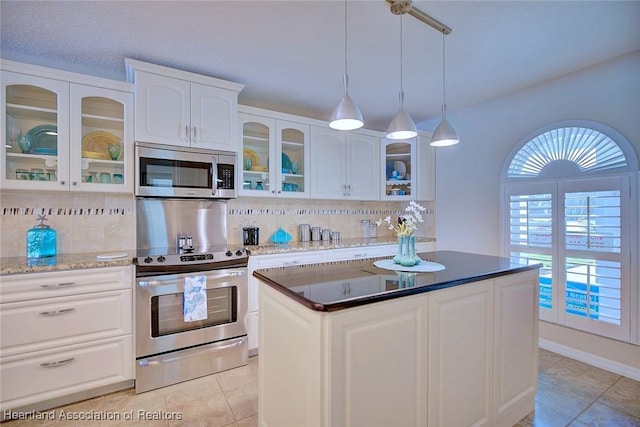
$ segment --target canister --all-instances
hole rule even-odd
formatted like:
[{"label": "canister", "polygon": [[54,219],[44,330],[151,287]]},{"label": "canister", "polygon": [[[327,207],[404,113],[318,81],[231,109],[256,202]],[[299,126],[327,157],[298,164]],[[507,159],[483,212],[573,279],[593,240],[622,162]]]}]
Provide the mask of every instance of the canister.
[{"label": "canister", "polygon": [[311,229],[310,224],[300,224],[299,229],[300,227],[300,241],[302,242],[306,242],[311,240]]},{"label": "canister", "polygon": [[322,237],[321,232],[321,227],[312,227],[311,230],[311,240],[314,241],[320,241]]},{"label": "canister", "polygon": [[370,220],[366,219],[362,220],[361,221],[361,226],[362,238],[369,238],[370,236],[370,224],[371,226]]},{"label": "canister", "polygon": [[325,241],[329,241],[331,238],[331,230],[327,229],[322,229],[322,240]]}]

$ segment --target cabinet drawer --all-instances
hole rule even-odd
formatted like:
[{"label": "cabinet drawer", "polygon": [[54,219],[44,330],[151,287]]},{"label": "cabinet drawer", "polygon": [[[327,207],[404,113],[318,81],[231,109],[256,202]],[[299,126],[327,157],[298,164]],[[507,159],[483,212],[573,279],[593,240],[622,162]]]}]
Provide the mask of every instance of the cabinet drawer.
[{"label": "cabinet drawer", "polygon": [[360,259],[372,258],[395,254],[396,245],[382,245],[378,246],[365,246],[357,248],[340,249],[328,251],[327,256],[327,261],[331,262],[334,261],[355,260]]},{"label": "cabinet drawer", "polygon": [[0,313],[2,340],[0,353],[3,357],[27,351],[41,350],[55,346],[67,345],[84,341],[99,339],[132,333],[132,290],[124,290],[82,295],[3,304]]},{"label": "cabinet drawer", "polygon": [[34,353],[27,356],[19,355],[0,359],[0,372],[2,380],[0,386],[1,410],[16,408],[86,390],[133,379],[133,362],[132,335],[102,340],[81,345],[67,346],[55,350]]},{"label": "cabinet drawer", "polygon": [[128,265],[123,267],[112,267],[55,272],[33,273],[3,276],[0,285],[0,302],[4,303],[62,296],[82,294],[120,289],[132,289],[133,283],[133,267]]}]

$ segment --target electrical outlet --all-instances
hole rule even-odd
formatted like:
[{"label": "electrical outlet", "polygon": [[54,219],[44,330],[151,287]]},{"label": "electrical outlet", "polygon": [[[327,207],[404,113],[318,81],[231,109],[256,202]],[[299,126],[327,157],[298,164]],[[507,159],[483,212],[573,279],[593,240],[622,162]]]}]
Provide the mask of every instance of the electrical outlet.
[{"label": "electrical outlet", "polygon": [[106,224],[105,229],[105,237],[119,237],[119,233],[118,224],[113,222],[111,222]]}]

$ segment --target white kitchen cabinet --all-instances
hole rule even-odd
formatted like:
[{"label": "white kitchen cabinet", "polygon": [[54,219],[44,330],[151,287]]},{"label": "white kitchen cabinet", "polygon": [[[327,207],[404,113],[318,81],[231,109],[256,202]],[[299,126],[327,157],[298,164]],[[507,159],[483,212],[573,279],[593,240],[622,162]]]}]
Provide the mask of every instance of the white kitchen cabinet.
[{"label": "white kitchen cabinet", "polygon": [[24,274],[3,276],[0,286],[0,313],[2,341],[0,345],[1,399],[0,410],[35,407],[42,409],[62,403],[69,403],[78,398],[86,398],[100,394],[100,390],[129,387],[133,384],[134,372],[132,289],[133,285],[133,270],[130,266],[68,271]]},{"label": "white kitchen cabinet", "polygon": [[254,113],[238,113],[239,128],[241,133],[242,171],[239,195],[262,197],[303,198],[309,197],[309,140],[310,128],[307,124],[278,119],[261,113],[269,113],[263,110],[243,106],[242,111],[251,111]]},{"label": "white kitchen cabinet", "polygon": [[128,81],[135,83],[135,140],[162,144],[232,151],[236,151],[237,121],[237,98],[244,85],[134,60],[126,59]]},{"label": "white kitchen cabinet", "polygon": [[372,134],[364,133],[338,131],[328,127],[311,126],[311,198],[329,199],[379,200],[379,168],[375,167],[379,162],[379,137]]},{"label": "white kitchen cabinet", "polygon": [[[129,193],[133,192],[133,93],[130,85],[11,62],[3,61],[2,82],[2,134],[2,168],[0,186],[4,188],[27,190],[122,192]],[[109,144],[119,147],[118,153],[112,149],[113,159],[109,150]]]},{"label": "white kitchen cabinet", "polygon": [[428,426],[481,426],[511,427],[534,409],[537,368],[537,307],[538,271],[533,270],[420,294],[329,312],[314,311],[267,285],[260,287],[261,309],[260,331],[261,365],[259,384],[260,425],[351,426],[377,425]]},{"label": "white kitchen cabinet", "polygon": [[495,425],[513,425],[522,413],[534,410],[529,406],[536,396],[538,380],[538,316],[539,286],[531,286],[532,282],[537,283],[538,274],[531,272],[495,279],[496,285],[494,289],[494,343],[493,347],[494,359],[494,372],[493,417]]},{"label": "white kitchen cabinet", "polygon": [[416,138],[412,138],[407,140],[390,140],[382,137],[381,144],[382,173],[381,178],[381,198],[384,200],[416,200],[416,187],[417,177],[414,172],[418,169],[416,162]]},{"label": "white kitchen cabinet", "polygon": [[436,149],[430,145],[431,138],[432,137],[418,134],[417,159],[417,200],[424,201],[435,201],[436,197],[435,179],[436,175]]},{"label": "white kitchen cabinet", "polygon": [[431,356],[428,363],[428,402],[429,426],[492,426],[492,379],[493,331],[493,288],[494,282],[489,280],[435,292],[429,294],[428,313],[428,344]]}]

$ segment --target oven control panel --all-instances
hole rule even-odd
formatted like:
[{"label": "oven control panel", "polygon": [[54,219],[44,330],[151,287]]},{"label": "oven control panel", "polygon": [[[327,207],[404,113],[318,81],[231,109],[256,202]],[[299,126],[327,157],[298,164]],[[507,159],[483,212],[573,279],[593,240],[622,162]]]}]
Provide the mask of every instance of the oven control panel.
[{"label": "oven control panel", "polygon": [[137,258],[137,265],[157,266],[161,265],[168,266],[189,265],[239,260],[248,258],[249,254],[249,250],[244,249],[233,251],[229,250],[221,252],[205,253],[191,253],[141,256]]}]

